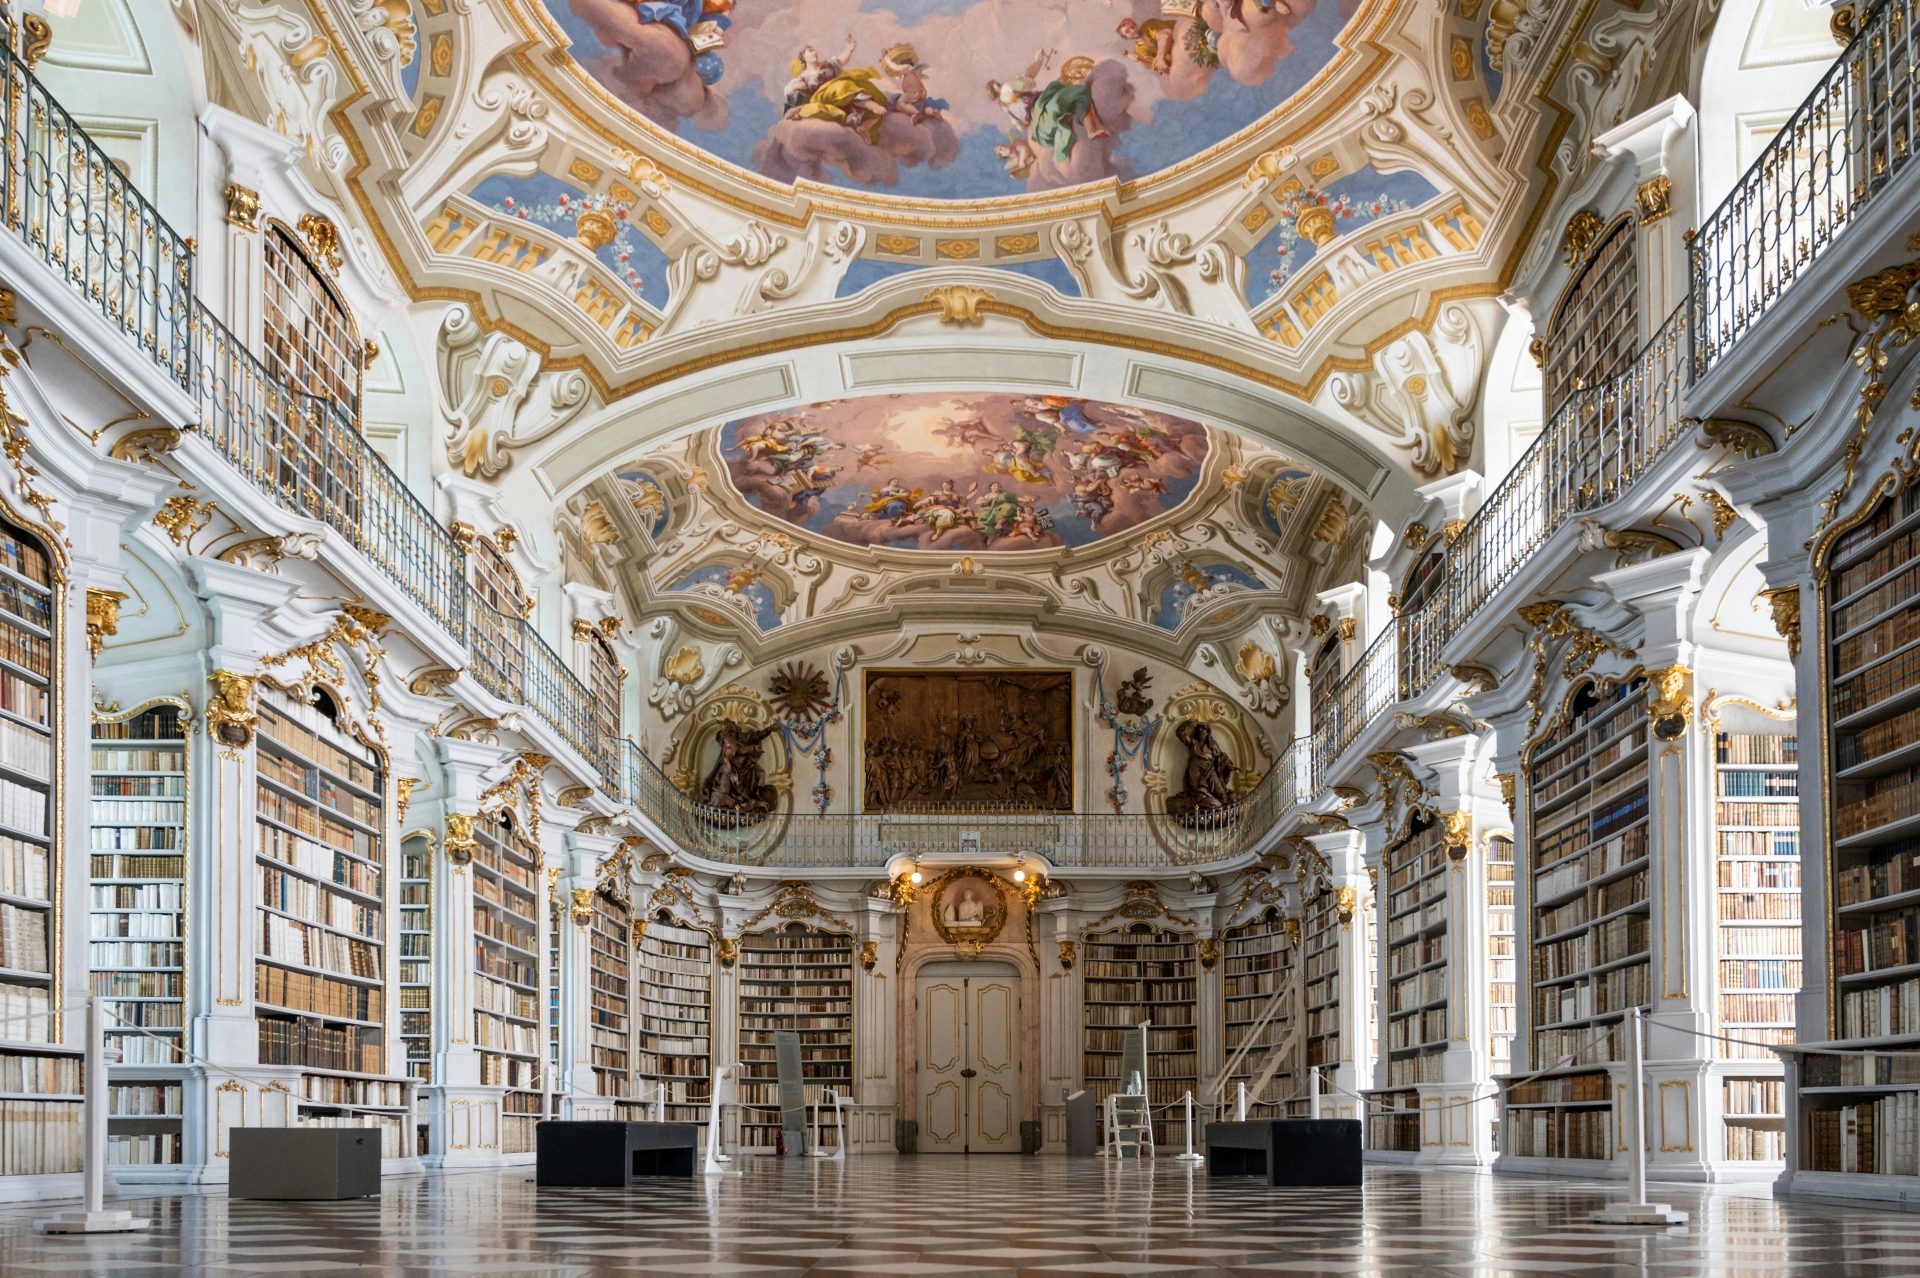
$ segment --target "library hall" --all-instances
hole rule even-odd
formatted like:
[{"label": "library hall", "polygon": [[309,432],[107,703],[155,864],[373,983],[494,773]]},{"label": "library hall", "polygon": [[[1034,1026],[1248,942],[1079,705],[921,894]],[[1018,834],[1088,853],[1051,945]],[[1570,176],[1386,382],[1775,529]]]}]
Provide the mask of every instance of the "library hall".
[{"label": "library hall", "polygon": [[1920,36],[1907,0],[0,0],[0,1271],[8,1275],[1060,1275],[1920,1275]]}]

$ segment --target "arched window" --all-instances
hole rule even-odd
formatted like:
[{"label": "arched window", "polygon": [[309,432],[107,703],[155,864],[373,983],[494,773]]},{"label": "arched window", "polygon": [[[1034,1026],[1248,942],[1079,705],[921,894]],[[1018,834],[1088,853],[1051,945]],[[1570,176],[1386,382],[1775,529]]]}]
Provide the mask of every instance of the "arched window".
[{"label": "arched window", "polygon": [[287,228],[270,223],[263,238],[263,332],[267,367],[295,389],[339,405],[349,420],[358,422],[363,348],[352,314]]},{"label": "arched window", "polygon": [[1555,308],[1545,336],[1546,415],[1549,420],[1577,392],[1614,378],[1626,369],[1640,344],[1640,304],[1633,218],[1625,214],[1606,228],[1586,251],[1570,284]]}]

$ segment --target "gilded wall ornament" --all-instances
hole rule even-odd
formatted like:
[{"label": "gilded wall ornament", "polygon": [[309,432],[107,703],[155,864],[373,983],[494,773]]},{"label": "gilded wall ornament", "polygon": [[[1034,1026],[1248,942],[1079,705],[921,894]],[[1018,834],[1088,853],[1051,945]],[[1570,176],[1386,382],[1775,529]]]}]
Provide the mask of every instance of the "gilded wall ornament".
[{"label": "gilded wall ornament", "polygon": [[1329,633],[1332,625],[1332,619],[1326,614],[1316,614],[1309,619],[1309,627],[1312,634],[1317,637],[1324,636]]},{"label": "gilded wall ornament", "polygon": [[875,971],[878,961],[878,942],[873,940],[866,940],[861,942],[859,957],[859,962],[863,971],[870,974]]},{"label": "gilded wall ornament", "polygon": [[1218,940],[1213,937],[1204,937],[1199,940],[1198,954],[1200,965],[1203,970],[1212,971],[1216,965],[1219,957],[1219,947]]},{"label": "gilded wall ornament", "polygon": [[730,937],[721,937],[718,942],[716,948],[716,957],[722,967],[730,970],[736,963],[738,956],[738,939]]},{"label": "gilded wall ornament", "polygon": [[119,606],[127,597],[126,593],[89,586],[86,591],[85,604],[85,622],[86,644],[90,655],[97,661],[107,638],[118,634]]},{"label": "gilded wall ornament", "polygon": [[1790,657],[1797,657],[1801,647],[1801,589],[1798,584],[1761,590],[1760,595],[1768,603],[1776,631],[1786,640]]},{"label": "gilded wall ornament", "polygon": [[1683,734],[1692,714],[1691,682],[1692,676],[1688,666],[1676,665],[1648,671],[1646,676],[1649,684],[1649,715],[1655,735],[1664,740],[1675,740]]},{"label": "gilded wall ornament", "polygon": [[1415,522],[1408,525],[1403,532],[1402,541],[1403,547],[1410,550],[1417,550],[1425,546],[1430,538],[1430,533],[1425,523]]},{"label": "gilded wall ornament", "polygon": [[584,927],[591,922],[593,911],[592,901],[593,891],[588,888],[572,888],[570,894],[570,915],[574,925]]},{"label": "gilded wall ornament", "polygon": [[398,777],[396,781],[396,822],[404,822],[415,790],[425,784],[424,779],[411,777]]},{"label": "gilded wall ornament", "polygon": [[1716,490],[1709,488],[1702,488],[1701,495],[1711,512],[1712,527],[1716,541],[1723,539],[1725,533],[1740,517],[1736,508]]},{"label": "gilded wall ornament", "polygon": [[205,714],[211,736],[224,746],[233,749],[243,748],[251,743],[257,722],[254,700],[256,678],[216,669],[206,677],[213,691],[207,702]]},{"label": "gilded wall ornament", "polygon": [[1440,814],[1442,847],[1450,860],[1457,862],[1464,860],[1470,850],[1472,837],[1472,813],[1465,811],[1450,811]]},{"label": "gilded wall ornament", "polygon": [[1572,215],[1563,233],[1561,244],[1564,265],[1573,266],[1585,256],[1604,230],[1605,221],[1593,210],[1581,210]]},{"label": "gilded wall ornament", "polygon": [[1339,922],[1343,927],[1351,925],[1358,907],[1358,893],[1356,888],[1351,886],[1343,886],[1335,889],[1335,911]]},{"label": "gilded wall ornament", "polygon": [[1671,213],[1672,181],[1663,173],[1648,179],[1637,186],[1635,196],[1639,214],[1638,220],[1641,225],[1648,225],[1663,219]]},{"label": "gilded wall ornament", "polygon": [[1283,931],[1290,946],[1297,950],[1301,944],[1301,921],[1296,917],[1287,917],[1282,920]]},{"label": "gilded wall ornament", "polygon": [[1449,672],[1455,680],[1464,685],[1464,693],[1468,696],[1480,695],[1498,686],[1499,678],[1497,672],[1484,665],[1466,663],[1450,666]]},{"label": "gilded wall ornament", "polygon": [[183,545],[207,525],[216,509],[214,501],[200,502],[190,495],[181,494],[169,498],[153,517],[153,523],[167,533],[171,541],[177,546]]},{"label": "gilded wall ornament", "polygon": [[1358,625],[1357,618],[1347,616],[1339,621],[1337,627],[1340,637],[1343,641],[1352,642],[1357,636],[1357,629]]},{"label": "gilded wall ornament", "polygon": [[258,191],[238,183],[230,183],[225,188],[223,194],[227,206],[226,219],[229,224],[244,231],[258,230],[258,218],[260,207],[260,196]]},{"label": "gilded wall ornament", "polygon": [[474,815],[452,812],[447,814],[443,842],[443,848],[450,863],[457,866],[464,866],[470,863],[477,851],[477,841],[474,835]]},{"label": "gilded wall ornament", "polygon": [[792,661],[779,665],[768,684],[768,700],[775,710],[790,721],[811,722],[820,718],[832,705],[831,686],[825,673],[819,667],[805,661]]},{"label": "gilded wall ornament", "polygon": [[1059,940],[1058,945],[1058,959],[1063,970],[1071,971],[1075,965],[1076,959],[1075,942],[1071,940]]},{"label": "gilded wall ornament", "polygon": [[1749,423],[1719,418],[1708,418],[1701,422],[1702,437],[1696,445],[1704,449],[1721,446],[1740,453],[1750,459],[1777,451],[1777,446],[1769,432],[1758,426]]},{"label": "gilded wall ornament", "polygon": [[1511,819],[1516,813],[1516,774],[1512,772],[1500,772],[1495,774],[1495,780],[1499,785],[1504,803]]},{"label": "gilded wall ornament", "polygon": [[299,231],[305,239],[314,258],[323,263],[336,275],[343,265],[338,229],[330,219],[313,213],[301,215],[296,225]]},{"label": "gilded wall ornament", "polygon": [[992,295],[986,290],[971,286],[954,284],[934,288],[925,295],[925,300],[935,304],[938,309],[940,322],[947,325],[977,326],[983,323],[982,305],[992,301]]}]

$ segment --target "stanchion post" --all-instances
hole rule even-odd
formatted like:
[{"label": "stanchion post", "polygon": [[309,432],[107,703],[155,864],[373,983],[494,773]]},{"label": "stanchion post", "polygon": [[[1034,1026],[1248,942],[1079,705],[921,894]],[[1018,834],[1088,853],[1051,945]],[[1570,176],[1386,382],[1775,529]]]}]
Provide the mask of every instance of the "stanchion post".
[{"label": "stanchion post", "polygon": [[656,1122],[665,1122],[665,1096],[666,1084],[663,1079],[656,1082],[656,1091],[654,1099],[654,1118]]},{"label": "stanchion post", "polygon": [[1643,1114],[1644,1082],[1644,1010],[1635,1007],[1626,1020],[1629,1084],[1622,1122],[1630,1125],[1631,1137],[1628,1142],[1629,1201],[1610,1204],[1593,1215],[1594,1222],[1603,1223],[1662,1227],[1687,1224],[1687,1213],[1674,1210],[1669,1204],[1646,1202],[1645,1157],[1646,1126]]},{"label": "stanchion post", "polygon": [[741,1174],[736,1170],[724,1165],[731,1160],[720,1152],[720,1133],[721,1097],[723,1084],[733,1072],[733,1067],[727,1066],[716,1070],[712,1076],[706,1154],[702,1169],[704,1175],[720,1175]]},{"label": "stanchion post", "polygon": [[1176,1157],[1176,1161],[1192,1163],[1204,1162],[1204,1157],[1194,1152],[1193,1131],[1193,1123],[1194,1117],[1192,1092],[1189,1088],[1184,1095],[1185,1119],[1185,1151]]},{"label": "stanchion post", "polygon": [[1316,1120],[1321,1117],[1321,1079],[1318,1065],[1310,1066],[1309,1075],[1309,1118]]},{"label": "stanchion post", "polygon": [[1236,1121],[1246,1121],[1248,1110],[1248,1096],[1245,1082],[1241,1082],[1237,1085],[1236,1104]]},{"label": "stanchion post", "polygon": [[135,1218],[128,1210],[105,1211],[104,1196],[108,1149],[107,1121],[109,1104],[105,1038],[105,1011],[102,997],[95,995],[88,999],[86,1022],[87,1042],[84,1063],[83,1127],[85,1146],[83,1157],[84,1205],[81,1210],[63,1212],[53,1218],[36,1222],[36,1228],[44,1234],[86,1234],[141,1231],[150,1227],[148,1218]]}]

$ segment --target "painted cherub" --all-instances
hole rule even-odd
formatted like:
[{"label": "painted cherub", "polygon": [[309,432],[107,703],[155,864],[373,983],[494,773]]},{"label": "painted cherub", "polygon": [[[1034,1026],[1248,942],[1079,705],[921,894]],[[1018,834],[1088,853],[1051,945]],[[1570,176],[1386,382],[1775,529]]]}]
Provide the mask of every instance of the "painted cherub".
[{"label": "painted cherub", "polygon": [[912,44],[897,44],[883,52],[880,64],[881,71],[898,85],[899,91],[894,104],[896,109],[909,112],[913,124],[932,118],[939,118],[948,105],[947,101],[931,97],[923,75],[928,66],[920,61]]}]

